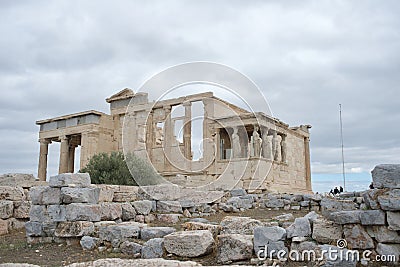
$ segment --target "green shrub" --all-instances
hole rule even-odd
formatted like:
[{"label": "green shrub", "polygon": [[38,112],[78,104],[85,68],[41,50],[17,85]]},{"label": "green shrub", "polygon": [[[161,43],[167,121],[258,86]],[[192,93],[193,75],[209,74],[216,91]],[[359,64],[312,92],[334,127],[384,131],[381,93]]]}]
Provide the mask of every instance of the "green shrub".
[{"label": "green shrub", "polygon": [[[147,185],[160,183],[162,178],[153,168],[153,167],[144,160],[133,154],[128,154],[126,160],[122,152],[114,152],[110,153],[100,153],[92,157],[86,167],[79,171],[89,173],[91,178],[92,183],[97,184],[131,185]],[[128,168],[127,163],[131,167],[132,175]],[[134,175],[135,179],[131,176]]]}]

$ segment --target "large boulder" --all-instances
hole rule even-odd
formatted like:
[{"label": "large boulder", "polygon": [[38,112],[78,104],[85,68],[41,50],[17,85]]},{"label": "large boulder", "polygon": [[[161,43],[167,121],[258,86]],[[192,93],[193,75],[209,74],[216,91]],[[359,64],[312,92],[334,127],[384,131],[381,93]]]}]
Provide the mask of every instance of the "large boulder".
[{"label": "large boulder", "polygon": [[263,226],[265,225],[261,222],[257,220],[253,219],[249,217],[227,216],[221,221],[220,225],[222,226],[221,234],[242,234],[246,235],[253,234],[253,231],[255,227]]},{"label": "large boulder", "polygon": [[380,205],[381,209],[391,211],[400,211],[400,189],[393,189],[379,196],[378,197],[378,201]]},{"label": "large boulder", "polygon": [[376,167],[372,170],[372,174],[373,184],[375,188],[400,188],[400,164],[381,164],[381,165],[374,166]]},{"label": "large boulder", "polygon": [[218,263],[228,263],[232,261],[246,260],[251,259],[253,251],[253,235],[228,234],[226,235],[218,235],[217,258]]},{"label": "large boulder", "polygon": [[311,227],[310,223],[308,219],[304,217],[300,217],[302,218],[296,218],[294,223],[293,223],[286,229],[288,238],[297,237],[306,237],[311,235]]},{"label": "large boulder", "polygon": [[164,237],[164,245],[167,252],[183,257],[197,257],[211,253],[214,244],[214,240],[210,231],[206,230],[195,230],[193,231],[184,231],[172,233]]},{"label": "large boulder", "polygon": [[183,224],[182,226],[184,230],[209,230],[213,235],[215,239],[219,234],[222,228],[222,226],[208,223],[194,221],[190,221]]},{"label": "large boulder", "polygon": [[357,204],[350,200],[343,200],[328,198],[326,197],[321,200],[320,204],[321,208],[321,211],[324,216],[328,216],[331,212],[341,211],[356,210],[358,209]]},{"label": "large boulder", "polygon": [[333,212],[329,215],[329,219],[338,224],[353,224],[360,223],[360,215],[362,211],[358,210],[354,210],[352,211],[341,211]]},{"label": "large boulder", "polygon": [[268,258],[272,250],[276,251],[271,255],[276,257],[277,251],[283,251],[288,252],[288,249],[285,247],[284,242],[286,238],[286,230],[283,228],[277,226],[273,226],[269,227],[264,226],[262,227],[258,227],[254,228],[254,250],[258,256],[264,257],[268,254]]},{"label": "large boulder", "polygon": [[317,242],[322,243],[333,243],[342,238],[342,226],[331,221],[329,221],[325,219],[318,219],[314,221],[313,225],[313,229],[312,238],[316,240]]},{"label": "large boulder", "polygon": [[164,248],[164,238],[153,238],[155,239],[151,239],[144,243],[141,250],[141,258],[144,259],[162,258],[164,251],[163,246]]},{"label": "large boulder", "polygon": [[67,186],[74,187],[89,187],[91,183],[91,181],[90,177],[88,173],[63,173],[65,174],[60,174],[55,176],[51,176],[49,180],[49,186],[52,187],[69,187]]},{"label": "large boulder", "polygon": [[357,224],[353,225],[344,225],[344,233],[345,239],[351,249],[370,249],[374,248],[374,243],[372,239],[367,233],[362,226]]}]

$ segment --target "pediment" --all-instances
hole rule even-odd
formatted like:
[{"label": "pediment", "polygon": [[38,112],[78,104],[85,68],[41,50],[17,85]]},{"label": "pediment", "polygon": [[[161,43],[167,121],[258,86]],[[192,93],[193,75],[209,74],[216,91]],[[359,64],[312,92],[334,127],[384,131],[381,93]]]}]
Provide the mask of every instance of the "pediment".
[{"label": "pediment", "polygon": [[132,89],[126,88],[108,98],[106,98],[106,102],[110,103],[111,102],[118,100],[126,99],[128,98],[132,98],[135,94]]}]

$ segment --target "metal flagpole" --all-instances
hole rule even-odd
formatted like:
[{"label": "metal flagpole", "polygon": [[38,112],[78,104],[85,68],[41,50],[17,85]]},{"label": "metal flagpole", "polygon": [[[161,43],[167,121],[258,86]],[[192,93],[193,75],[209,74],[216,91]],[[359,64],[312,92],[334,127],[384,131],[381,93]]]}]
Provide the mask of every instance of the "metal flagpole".
[{"label": "metal flagpole", "polygon": [[345,170],[344,157],[344,153],[343,136],[343,132],[342,117],[342,113],[341,104],[339,104],[340,122],[340,126],[341,142],[341,146],[342,160],[342,164],[343,182],[343,186],[345,192],[346,186]]}]

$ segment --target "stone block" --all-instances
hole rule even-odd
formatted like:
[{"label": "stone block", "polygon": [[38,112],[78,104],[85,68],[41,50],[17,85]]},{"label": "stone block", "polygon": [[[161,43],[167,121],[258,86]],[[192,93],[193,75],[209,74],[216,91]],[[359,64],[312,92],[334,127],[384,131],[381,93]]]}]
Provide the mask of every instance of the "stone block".
[{"label": "stone block", "polygon": [[0,219],[0,236],[3,235],[8,234],[8,224],[7,220]]},{"label": "stone block", "polygon": [[285,214],[279,215],[274,217],[273,219],[278,221],[279,222],[295,221],[293,220],[295,219],[292,213],[287,213]]},{"label": "stone block", "polygon": [[162,258],[164,251],[163,249],[164,245],[164,238],[153,238],[155,239],[151,239],[144,243],[141,250],[141,258],[144,259]]},{"label": "stone block", "polygon": [[133,222],[125,222],[127,223],[122,223],[118,224],[110,225],[104,227],[100,227],[99,232],[99,238],[104,241],[108,241],[111,242],[113,247],[119,247],[120,243],[127,240],[131,238],[136,238],[136,239],[140,237],[140,234],[141,228],[145,227],[145,225],[139,223]]},{"label": "stone block", "polygon": [[399,244],[400,242],[400,235],[397,231],[389,230],[388,227],[384,226],[372,226],[370,227],[366,227],[367,232],[371,237],[375,238],[377,242],[382,243],[395,243]]},{"label": "stone block", "polygon": [[112,202],[114,197],[114,193],[117,189],[120,186],[114,185],[106,185],[102,184],[100,185],[96,185],[94,186],[100,189],[99,196],[99,202]]},{"label": "stone block", "polygon": [[261,221],[253,219],[249,217],[227,216],[221,221],[220,225],[222,226],[221,234],[240,234],[249,235],[253,234],[254,227],[255,228],[260,226],[264,226],[264,225]]},{"label": "stone block", "polygon": [[181,196],[179,186],[172,184],[158,184],[160,185],[155,185],[143,186],[139,187],[138,193],[141,200],[142,199],[162,200],[166,201],[171,200],[178,200]]},{"label": "stone block", "polygon": [[176,229],[172,227],[150,227],[146,228],[143,228],[141,231],[140,238],[143,240],[147,240],[145,241],[155,238],[161,238],[176,231]]},{"label": "stone block", "polygon": [[136,201],[132,202],[132,204],[135,209],[137,214],[144,215],[148,215],[152,209],[152,201],[148,200],[142,200],[140,201]]},{"label": "stone block", "polygon": [[10,174],[6,174],[0,175],[0,186],[9,186],[13,187],[17,186],[19,187],[28,188],[34,186],[36,182],[36,180],[33,174],[13,173],[8,173]]},{"label": "stone block", "polygon": [[361,211],[359,210],[355,210],[351,211],[341,211],[333,212],[329,215],[329,219],[334,222],[338,224],[353,224],[360,223],[360,217]]},{"label": "stone block", "polygon": [[343,200],[327,198],[323,198],[320,203],[321,209],[321,211],[324,216],[328,216],[331,212],[356,210],[358,209],[357,204],[350,200]]},{"label": "stone block", "polygon": [[13,201],[7,200],[0,200],[0,219],[5,219],[9,218],[13,216],[13,212],[14,206]]},{"label": "stone block", "polygon": [[265,207],[270,208],[283,208],[285,205],[285,203],[283,199],[271,199],[265,202]]},{"label": "stone block", "polygon": [[24,191],[22,187],[8,186],[0,186],[0,200],[1,200],[20,201],[25,200],[25,196]]},{"label": "stone block", "polygon": [[29,219],[29,214],[31,203],[30,201],[18,201],[14,202],[14,207],[13,216],[14,218],[23,219]]},{"label": "stone block", "polygon": [[388,227],[389,230],[393,230],[397,231],[400,230],[400,212],[392,212],[388,211],[387,214],[387,221],[389,226]]},{"label": "stone block", "polygon": [[122,217],[122,208],[120,203],[113,203],[105,202],[100,204],[101,214],[101,220],[106,220],[104,221],[110,220],[114,220],[118,219]]},{"label": "stone block", "polygon": [[43,205],[56,204],[60,204],[61,202],[61,189],[59,188],[54,188],[47,186],[35,186],[30,189],[29,193],[30,199],[33,205]]},{"label": "stone block", "polygon": [[125,254],[128,255],[135,256],[139,256],[141,252],[142,248],[142,245],[139,244],[134,242],[129,241],[125,241],[120,244],[120,251]]},{"label": "stone block", "polygon": [[376,167],[372,170],[372,176],[374,188],[400,188],[400,164],[381,164],[381,165],[374,166]]},{"label": "stone block", "polygon": [[378,201],[378,196],[382,195],[383,194],[388,190],[386,189],[371,189],[373,190],[368,190],[361,194],[364,200],[364,202],[369,209],[375,209],[373,210],[380,209],[380,207]]},{"label": "stone block", "polygon": [[385,255],[387,258],[390,257],[392,258],[393,256],[395,257],[395,261],[399,262],[400,256],[400,245],[398,244],[386,244],[378,243],[376,248],[376,252],[380,255]]},{"label": "stone block", "polygon": [[102,220],[101,219],[101,209],[99,204],[90,204],[76,203],[72,203],[68,205],[66,205],[66,220],[69,221],[90,221],[94,222]]},{"label": "stone block", "polygon": [[80,241],[80,244],[83,250],[94,250],[96,248],[99,241],[99,239],[94,237],[88,236],[83,236]]},{"label": "stone block", "polygon": [[26,235],[30,237],[39,236],[43,236],[44,232],[43,234],[42,227],[42,223],[38,222],[36,222],[28,221],[25,225]]},{"label": "stone block", "polygon": [[114,191],[114,195],[113,202],[128,202],[135,201],[138,199],[138,195],[139,187],[135,186],[119,186],[118,190]]},{"label": "stone block", "polygon": [[162,223],[174,224],[178,223],[180,219],[183,216],[180,214],[157,214],[157,220]]},{"label": "stone block", "polygon": [[314,221],[313,225],[313,229],[312,238],[316,240],[317,242],[322,243],[333,243],[342,238],[342,226],[334,223],[325,219],[318,219]]},{"label": "stone block", "polygon": [[[160,213],[183,213],[182,207],[179,201],[157,201],[157,211]],[[145,213],[144,215],[146,215]]]},{"label": "stone block", "polygon": [[209,230],[212,234],[215,239],[222,229],[222,226],[208,223],[194,221],[190,221],[183,224],[182,226],[184,230]]},{"label": "stone block", "polygon": [[121,217],[123,221],[128,221],[134,219],[137,214],[135,209],[132,205],[131,203],[122,203],[121,205],[122,213]]},{"label": "stone block", "polygon": [[283,242],[286,238],[286,230],[283,228],[276,226],[264,226],[262,227],[258,227],[254,228],[254,249],[256,253],[256,254],[261,250],[265,251],[265,246],[268,246],[271,250],[272,248],[273,247],[281,247],[282,244],[284,248]]},{"label": "stone block", "polygon": [[219,235],[218,237],[217,254],[216,259],[217,257],[217,262],[222,263],[228,263],[232,261],[248,260],[252,258],[253,250],[253,235],[228,234],[226,235]]},{"label": "stone block", "polygon": [[231,197],[231,198],[227,200],[226,205],[231,206],[234,208],[239,209],[251,209],[253,206],[254,201],[252,197],[249,195],[247,195],[245,196]]},{"label": "stone block", "polygon": [[[319,251],[323,251],[326,252],[321,255],[324,263],[321,267],[356,267],[357,265],[357,260],[350,256],[348,257],[338,257],[340,256],[335,257],[329,256],[332,255],[352,255],[349,250],[345,249],[339,249],[338,247],[330,245],[321,245],[317,247],[319,247]],[[335,253],[334,252],[334,251],[339,251]],[[340,254],[337,253],[342,253]]]},{"label": "stone block", "polygon": [[47,208],[47,212],[48,216],[50,219],[50,221],[59,222],[67,221],[66,220],[66,206],[62,205],[48,205]]},{"label": "stone block", "polygon": [[400,189],[392,189],[392,190],[385,192],[383,195],[379,196],[378,197],[378,201],[380,205],[381,209],[391,211],[400,211]]},{"label": "stone block", "polygon": [[354,225],[345,225],[344,228],[344,235],[348,245],[350,249],[370,249],[374,248],[374,243],[372,239],[364,229],[361,225],[356,224]]},{"label": "stone block", "polygon": [[44,234],[44,236],[54,237],[56,228],[57,226],[57,222],[42,222],[42,230]]},{"label": "stone block", "polygon": [[49,180],[49,186],[52,187],[89,187],[91,183],[91,181],[90,177],[88,173],[65,173],[54,176],[51,176]]},{"label": "stone block", "polygon": [[380,210],[365,210],[360,212],[360,220],[362,225],[385,225],[385,212],[384,212]]},{"label": "stone block", "polygon": [[99,188],[90,188],[70,187],[65,187],[61,188],[61,193],[62,203],[66,204],[75,203],[86,203],[97,204],[99,200],[99,196],[100,190]]},{"label": "stone block", "polygon": [[286,229],[287,235],[288,238],[297,237],[306,237],[311,235],[311,227],[310,223],[308,219],[304,217],[300,217],[302,218],[296,218],[293,224],[292,224]]},{"label": "stone block", "polygon": [[72,222],[61,222],[57,224],[54,235],[57,237],[79,237],[87,235],[91,235],[94,231],[94,225],[92,222],[84,221],[76,221]]},{"label": "stone block", "polygon": [[210,231],[206,230],[196,230],[192,231],[183,231],[172,233],[164,237],[164,246],[167,252],[178,256],[185,257],[197,257],[209,254],[212,250],[214,244],[214,240],[212,235]]},{"label": "stone block", "polygon": [[49,219],[46,209],[47,208],[43,205],[32,205],[30,211],[29,215],[30,221],[35,222],[42,222],[49,221],[50,217]]},{"label": "stone block", "polygon": [[246,190],[241,188],[236,188],[238,189],[232,189],[230,192],[232,197],[236,197],[243,196],[247,195],[247,194]]},{"label": "stone block", "polygon": [[8,227],[9,231],[18,230],[24,229],[25,227],[25,223],[28,221],[25,219],[10,218],[6,220],[8,223]]}]

